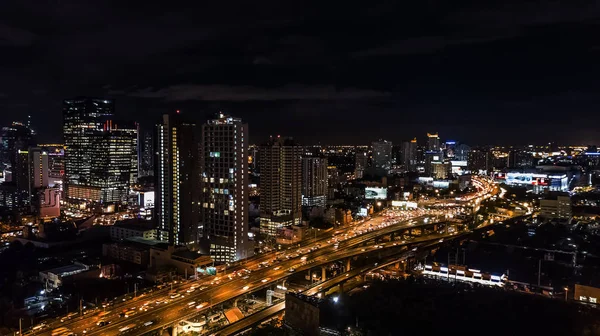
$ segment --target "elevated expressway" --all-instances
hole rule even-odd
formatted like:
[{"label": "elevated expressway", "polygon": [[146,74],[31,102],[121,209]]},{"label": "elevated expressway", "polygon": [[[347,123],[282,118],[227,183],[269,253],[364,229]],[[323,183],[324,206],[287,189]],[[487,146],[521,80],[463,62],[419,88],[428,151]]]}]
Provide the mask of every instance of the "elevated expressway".
[{"label": "elevated expressway", "polygon": [[[430,215],[425,215],[423,211],[417,210],[397,219],[381,216],[343,228],[326,232],[302,244],[296,251],[283,251],[291,258],[278,261],[277,252],[271,252],[238,262],[227,269],[229,276],[213,277],[185,283],[174,288],[180,292],[185,291],[181,297],[171,299],[165,289],[128,301],[113,309],[102,318],[110,323],[102,328],[95,325],[100,318],[99,313],[92,313],[61,323],[56,322],[44,331],[35,335],[51,335],[51,330],[60,327],[70,328],[77,335],[141,335],[150,331],[172,326],[179,321],[190,319],[205,312],[209,308],[253,291],[272,286],[297,272],[302,272],[337,261],[348,261],[355,256],[377,252],[381,253],[381,246],[374,247],[377,238],[399,232],[407,233],[416,228],[425,229],[434,227],[440,223]],[[434,234],[407,241],[386,243],[384,250],[400,250],[407,245],[412,245],[451,236],[451,234]],[[490,185],[477,191],[476,197],[485,197],[497,189]],[[119,317],[119,312],[133,309],[137,309],[137,314],[126,318]],[[234,275],[243,269],[249,269],[253,271],[245,276]],[[270,266],[259,268],[259,263],[270,262]],[[195,290],[185,293],[191,286],[195,286]],[[204,304],[199,310],[195,307]],[[398,220],[391,225],[392,220]]]}]

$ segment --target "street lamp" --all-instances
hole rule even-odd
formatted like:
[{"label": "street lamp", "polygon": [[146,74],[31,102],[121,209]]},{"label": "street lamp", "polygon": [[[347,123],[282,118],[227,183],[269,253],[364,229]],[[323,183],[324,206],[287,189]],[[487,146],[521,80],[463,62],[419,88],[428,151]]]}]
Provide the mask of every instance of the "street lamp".
[{"label": "street lamp", "polygon": [[569,288],[568,287],[564,287],[565,293],[565,301],[568,301],[568,292]]}]

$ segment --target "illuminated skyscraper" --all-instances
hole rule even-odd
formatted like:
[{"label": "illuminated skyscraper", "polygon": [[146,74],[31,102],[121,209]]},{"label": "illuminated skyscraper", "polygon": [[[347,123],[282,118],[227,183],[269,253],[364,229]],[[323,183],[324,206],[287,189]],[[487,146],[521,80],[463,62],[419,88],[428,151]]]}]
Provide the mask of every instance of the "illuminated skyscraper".
[{"label": "illuminated skyscraper", "polygon": [[76,199],[100,201],[100,188],[92,186],[92,169],[93,159],[103,155],[105,148],[101,148],[104,132],[103,128],[104,122],[114,114],[114,101],[103,99],[81,97],[63,101],[63,132],[65,148],[65,168],[64,185],[67,198],[72,200]]},{"label": "illuminated skyscraper", "polygon": [[157,157],[155,163],[155,208],[158,227],[158,240],[168,241],[171,245],[196,245],[198,241],[199,207],[198,208],[200,194],[199,183],[200,169],[199,165],[198,130],[196,124],[187,121],[178,113],[164,114],[161,121],[156,127],[156,147]]},{"label": "illuminated skyscraper", "polygon": [[368,162],[368,155],[367,151],[359,149],[357,149],[355,153],[355,165],[354,176],[357,180],[363,178],[365,170],[366,170]]},{"label": "illuminated skyscraper", "polygon": [[67,198],[72,202],[83,201],[105,204],[109,203],[120,204],[125,202],[130,186],[137,178],[137,151],[138,125],[133,122],[111,120],[114,110],[114,101],[103,99],[82,97],[63,101],[63,131],[65,147],[65,189]]},{"label": "illuminated skyscraper", "polygon": [[326,203],[328,188],[328,162],[327,158],[321,157],[303,157],[302,175],[303,173],[302,182],[302,205],[310,207],[316,206],[325,207]]},{"label": "illuminated skyscraper", "polygon": [[141,140],[140,148],[141,152],[140,159],[140,176],[153,176],[154,172],[154,155],[155,157],[154,148],[154,140],[151,132],[146,132]]},{"label": "illuminated skyscraper", "polygon": [[427,150],[429,151],[433,151],[437,152],[441,150],[440,141],[439,135],[437,133],[433,134],[427,133],[427,141],[428,139],[427,146]]},{"label": "illuminated skyscraper", "polygon": [[403,143],[402,158],[403,156],[402,163],[406,171],[413,172],[417,170],[418,159],[417,154],[417,141],[415,137],[413,140]]},{"label": "illuminated skyscraper", "polygon": [[384,140],[380,140],[380,141],[372,143],[373,151],[373,164],[375,168],[378,168],[388,170],[391,168],[392,160],[392,142]]},{"label": "illuminated skyscraper", "polygon": [[288,225],[300,225],[302,220],[301,205],[301,195],[302,161],[303,147],[296,143],[290,138],[286,139],[279,137],[273,138],[259,148],[260,162],[260,232],[270,236],[275,236],[277,229]]},{"label": "illuminated skyscraper", "polygon": [[203,241],[207,246],[213,259],[218,262],[230,262],[252,256],[252,248],[248,242],[248,137],[248,125],[243,123],[241,119],[235,118],[219,113],[215,119],[209,120],[202,127],[201,162],[201,225],[203,225]]}]

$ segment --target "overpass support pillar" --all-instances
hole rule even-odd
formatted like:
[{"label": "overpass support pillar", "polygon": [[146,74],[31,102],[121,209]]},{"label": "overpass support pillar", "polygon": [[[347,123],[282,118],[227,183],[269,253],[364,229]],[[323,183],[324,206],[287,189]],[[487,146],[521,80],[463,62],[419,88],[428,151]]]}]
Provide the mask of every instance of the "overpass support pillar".
[{"label": "overpass support pillar", "polygon": [[326,268],[325,266],[321,266],[322,273],[321,280],[322,282],[327,280],[326,277],[327,276],[326,272]]},{"label": "overpass support pillar", "polygon": [[342,282],[338,284],[338,291],[340,295],[343,294],[343,282]]},{"label": "overpass support pillar", "polygon": [[346,261],[346,265],[345,272],[347,272],[351,270],[351,258],[348,258]]},{"label": "overpass support pillar", "polygon": [[177,336],[178,334],[178,325],[176,324],[175,323],[172,327],[172,331],[171,336]]}]

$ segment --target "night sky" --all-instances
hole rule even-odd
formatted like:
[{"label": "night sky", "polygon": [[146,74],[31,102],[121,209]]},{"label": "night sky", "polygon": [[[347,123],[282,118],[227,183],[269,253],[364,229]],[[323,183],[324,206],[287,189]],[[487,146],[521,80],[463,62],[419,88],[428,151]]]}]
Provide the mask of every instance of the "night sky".
[{"label": "night sky", "polygon": [[260,142],[271,134],[291,135],[305,144],[365,144],[382,137],[396,142],[438,131],[443,140],[455,140],[473,144],[520,144],[549,142],[582,144],[597,143],[600,118],[600,3],[596,1],[528,1],[524,0],[339,2],[329,1],[196,1],[196,7],[177,6],[175,1],[159,1],[6,0],[0,1],[0,121],[3,125],[31,114],[42,141],[61,141],[61,99],[84,95],[116,98],[118,119],[135,119],[148,129],[162,112],[178,109],[200,122],[219,110],[244,119],[250,124],[251,141]]}]

